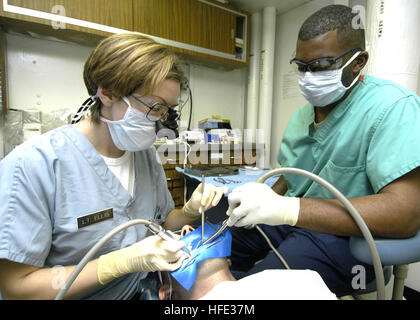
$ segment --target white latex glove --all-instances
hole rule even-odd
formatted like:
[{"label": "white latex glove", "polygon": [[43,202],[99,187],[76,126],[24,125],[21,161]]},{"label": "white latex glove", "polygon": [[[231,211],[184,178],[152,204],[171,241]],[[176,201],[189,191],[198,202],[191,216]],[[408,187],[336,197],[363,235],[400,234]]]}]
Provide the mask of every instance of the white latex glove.
[{"label": "white latex glove", "polygon": [[273,191],[269,186],[261,183],[248,183],[233,190],[228,198],[229,208],[227,212],[228,217],[228,226],[233,226],[242,227],[255,224],[280,225],[296,225],[298,218],[300,206],[300,199],[298,198],[280,196]]},{"label": "white latex glove", "polygon": [[103,285],[110,281],[123,275],[135,272],[151,272],[159,270],[164,271],[173,271],[180,267],[183,259],[187,256],[181,249],[184,245],[182,241],[171,240],[167,241],[162,239],[158,236],[154,235],[123,249],[117,250],[101,256],[98,261],[97,273],[99,282]]},{"label": "white latex glove", "polygon": [[227,187],[217,187],[209,183],[205,183],[204,192],[202,194],[202,184],[200,183],[193,193],[189,201],[184,205],[183,211],[184,215],[190,218],[195,219],[201,216],[202,212],[200,210],[202,204],[205,211],[217,205],[225,193],[229,192]]}]

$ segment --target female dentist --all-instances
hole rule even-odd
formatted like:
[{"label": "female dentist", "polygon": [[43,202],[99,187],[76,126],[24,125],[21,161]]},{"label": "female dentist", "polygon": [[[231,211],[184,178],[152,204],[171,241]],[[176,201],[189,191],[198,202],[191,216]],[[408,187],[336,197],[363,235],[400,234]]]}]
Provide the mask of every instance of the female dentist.
[{"label": "female dentist", "polygon": [[[177,105],[183,79],[183,72],[174,53],[150,39],[137,34],[117,34],[104,39],[89,56],[84,66],[84,82],[91,97],[88,102],[90,117],[73,125],[67,125],[48,132],[15,148],[0,164],[0,290],[4,299],[53,299],[77,264],[95,243],[116,226],[133,219],[154,220],[170,230],[176,230],[200,217],[199,207],[202,203],[208,209],[216,205],[227,190],[206,184],[205,194],[201,194],[201,185],[195,190],[192,197],[182,210],[175,210],[173,201],[167,188],[165,174],[153,146],[155,139],[155,122],[167,115],[169,109]],[[141,291],[148,273],[158,270],[174,270],[179,267],[185,255],[180,241],[165,241],[156,236],[148,236],[145,226],[137,225],[121,232],[112,238],[84,268],[67,293],[66,298],[97,299],[131,299]]]}]

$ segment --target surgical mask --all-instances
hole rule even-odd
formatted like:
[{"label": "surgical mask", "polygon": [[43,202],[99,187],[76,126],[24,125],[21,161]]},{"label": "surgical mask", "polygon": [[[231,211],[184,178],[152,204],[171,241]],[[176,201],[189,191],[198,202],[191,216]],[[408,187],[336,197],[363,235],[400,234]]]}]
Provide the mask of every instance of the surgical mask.
[{"label": "surgical mask", "polygon": [[[145,150],[151,147],[156,140],[156,125],[155,121],[151,121],[159,118],[153,117],[151,120],[146,118],[146,114],[132,107],[127,97],[123,97],[123,100],[127,103],[128,107],[123,119],[118,121],[111,121],[100,116],[101,120],[107,123],[112,139],[117,148],[124,151],[129,151],[133,152],[138,151]],[[152,116],[148,115],[150,119]]]},{"label": "surgical mask", "polygon": [[359,74],[349,87],[345,87],[342,82],[343,70],[354,61],[361,52],[357,52],[341,69],[335,70],[330,70],[314,72],[299,72],[299,86],[301,92],[308,102],[317,107],[324,107],[332,104],[338,101],[345,95],[346,91],[352,87],[356,83],[359,78]]}]

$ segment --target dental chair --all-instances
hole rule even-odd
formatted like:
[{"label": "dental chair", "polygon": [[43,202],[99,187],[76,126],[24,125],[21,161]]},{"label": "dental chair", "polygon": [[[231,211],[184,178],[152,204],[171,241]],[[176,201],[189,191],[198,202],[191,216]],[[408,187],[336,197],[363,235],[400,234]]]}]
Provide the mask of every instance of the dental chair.
[{"label": "dental chair", "polygon": [[[394,279],[392,294],[392,300],[403,300],[404,283],[408,273],[408,264],[414,263],[420,261],[420,231],[414,236],[407,239],[392,239],[374,238],[375,243],[383,266],[385,282],[390,282],[392,268],[393,269]],[[350,250],[354,257],[363,262],[368,264],[372,264],[371,256],[366,242],[363,238],[355,237],[351,237],[350,242]],[[366,289],[355,292],[352,296],[356,299],[363,295],[376,291],[376,281],[373,281],[366,285]]]}]

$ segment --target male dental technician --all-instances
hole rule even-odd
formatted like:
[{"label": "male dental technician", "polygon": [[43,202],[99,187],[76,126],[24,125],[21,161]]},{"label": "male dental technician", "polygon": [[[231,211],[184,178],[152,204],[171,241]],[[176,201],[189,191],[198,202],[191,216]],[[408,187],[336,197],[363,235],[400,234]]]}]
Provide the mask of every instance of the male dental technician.
[{"label": "male dental technician", "polygon": [[[347,197],[360,213],[374,236],[396,238],[405,238],[415,235],[420,227],[420,127],[420,96],[393,82],[361,74],[369,56],[365,49],[364,29],[352,29],[352,21],[355,16],[349,6],[333,5],[323,8],[308,18],[301,27],[297,41],[296,56],[291,62],[298,70],[300,90],[309,103],[304,106],[293,115],[287,126],[278,155],[278,162],[283,167],[300,168],[316,174],[330,182]],[[355,260],[349,249],[349,237],[362,235],[357,226],[340,202],[332,198],[327,190],[306,178],[294,175],[281,176],[272,189],[263,184],[251,183],[235,189],[229,196],[229,226],[234,226],[231,231],[233,236],[232,252],[233,274],[237,278],[268,269],[279,269],[283,266],[256,229],[236,228],[259,223],[292,269],[310,269],[318,272],[331,291],[339,297],[352,293],[353,266],[364,265],[366,272],[366,284],[374,277],[373,268]]]}]

